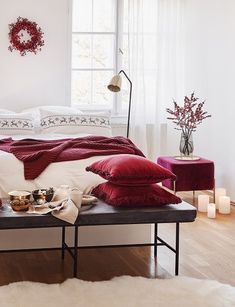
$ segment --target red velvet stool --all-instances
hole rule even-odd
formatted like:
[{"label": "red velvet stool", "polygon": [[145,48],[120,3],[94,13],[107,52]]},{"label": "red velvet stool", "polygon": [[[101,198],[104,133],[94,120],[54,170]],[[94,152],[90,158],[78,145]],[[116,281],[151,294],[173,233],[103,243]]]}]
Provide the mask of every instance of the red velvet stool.
[{"label": "red velvet stool", "polygon": [[214,174],[214,162],[203,158],[201,158],[198,160],[178,160],[173,157],[162,156],[157,159],[157,163],[162,166],[174,173],[177,177],[176,181],[169,179],[162,182],[163,186],[175,191],[175,192],[180,191],[193,191],[200,190],[214,190],[215,185]]}]

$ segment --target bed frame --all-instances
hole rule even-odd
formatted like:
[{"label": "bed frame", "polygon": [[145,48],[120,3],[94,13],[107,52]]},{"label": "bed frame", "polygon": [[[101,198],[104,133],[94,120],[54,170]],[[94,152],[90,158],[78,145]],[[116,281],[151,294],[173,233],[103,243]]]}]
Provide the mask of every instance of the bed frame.
[{"label": "bed frame", "polygon": [[[178,275],[179,271],[179,235],[180,223],[193,222],[196,217],[196,208],[186,202],[176,205],[168,205],[156,207],[124,208],[116,208],[108,205],[102,201],[98,201],[95,206],[88,210],[80,213],[77,220],[74,225],[68,223],[56,218],[51,215],[35,215],[24,212],[17,213],[12,211],[5,203],[0,209],[0,230],[7,229],[48,228],[53,227],[61,227],[62,231],[61,257],[64,261],[66,250],[73,257],[73,276],[78,278],[78,250],[84,248],[98,248],[136,246],[154,246],[154,257],[157,258],[157,246],[165,246],[173,252],[175,253],[175,275]],[[127,224],[154,224],[154,238],[153,242],[142,244],[134,244],[99,246],[78,246],[78,240],[79,228],[85,226],[114,225],[124,225]],[[175,247],[170,246],[170,245],[158,236],[158,224],[162,223],[176,223],[175,242]],[[68,246],[65,241],[66,239],[66,227],[74,227],[74,242],[73,246]],[[7,252],[5,250],[0,252]]]}]

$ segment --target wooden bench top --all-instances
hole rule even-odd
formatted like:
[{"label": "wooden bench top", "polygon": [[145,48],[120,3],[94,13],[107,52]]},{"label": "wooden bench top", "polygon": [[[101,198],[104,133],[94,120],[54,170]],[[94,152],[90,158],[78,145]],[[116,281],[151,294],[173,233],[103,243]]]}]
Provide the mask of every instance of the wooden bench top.
[{"label": "wooden bench top", "polygon": [[[93,207],[88,210],[80,212],[75,225],[82,226],[108,225],[127,224],[139,224],[162,223],[189,222],[193,222],[196,217],[196,208],[186,202],[176,205],[168,205],[156,207],[125,208],[116,208],[108,205],[102,201],[98,201]],[[26,212],[15,212],[5,204],[0,209],[0,229],[38,228],[69,226],[74,226],[57,218],[56,218],[50,214],[45,215],[29,214]]]}]

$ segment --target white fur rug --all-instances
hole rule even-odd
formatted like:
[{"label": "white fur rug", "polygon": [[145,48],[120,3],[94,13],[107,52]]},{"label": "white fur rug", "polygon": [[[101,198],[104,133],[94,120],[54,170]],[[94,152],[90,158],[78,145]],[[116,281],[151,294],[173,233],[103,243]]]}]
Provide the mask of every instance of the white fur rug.
[{"label": "white fur rug", "polygon": [[153,307],[155,306],[160,307],[164,306],[171,307],[189,307],[193,306],[200,307],[230,307],[235,306],[235,288],[215,281],[205,280],[201,280],[185,277],[177,277],[165,280],[161,279],[148,279],[140,277],[134,277],[125,276],[115,278],[110,281],[94,282],[88,282],[75,279],[70,279],[61,284],[55,284],[49,285],[40,283],[24,282],[13,283],[9,285],[0,287],[0,307],[60,307],[64,306],[69,307],[88,307]]}]

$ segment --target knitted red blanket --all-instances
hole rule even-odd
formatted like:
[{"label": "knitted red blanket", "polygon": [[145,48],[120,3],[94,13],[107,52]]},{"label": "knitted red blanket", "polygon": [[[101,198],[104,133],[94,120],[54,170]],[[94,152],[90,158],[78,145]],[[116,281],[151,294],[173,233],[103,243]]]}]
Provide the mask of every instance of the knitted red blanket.
[{"label": "knitted red blanket", "polygon": [[37,140],[33,139],[13,140],[12,138],[8,138],[0,140],[0,150],[2,150],[14,154],[16,158],[24,163],[24,178],[29,180],[34,179],[40,175],[50,163],[84,159],[93,156],[121,154],[131,154],[144,156],[142,152],[128,139],[120,136],[116,137],[88,136],[72,139],[73,138],[58,140]]}]

